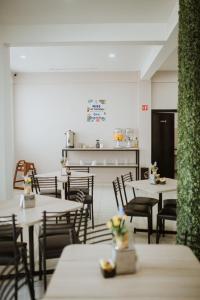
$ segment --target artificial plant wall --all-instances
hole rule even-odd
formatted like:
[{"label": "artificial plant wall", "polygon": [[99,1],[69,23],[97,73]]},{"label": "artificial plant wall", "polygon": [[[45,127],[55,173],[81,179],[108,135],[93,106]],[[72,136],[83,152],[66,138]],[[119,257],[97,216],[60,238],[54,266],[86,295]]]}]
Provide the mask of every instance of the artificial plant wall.
[{"label": "artificial plant wall", "polygon": [[[181,243],[181,234],[186,231],[200,232],[200,0],[179,0],[179,45],[178,49],[179,61],[179,70],[178,74],[179,78],[179,91],[178,114],[178,157],[177,161],[178,167],[178,181],[177,230],[177,242]],[[200,260],[200,249],[193,249]],[[200,248],[200,237],[197,242]],[[191,247],[194,248],[193,241]]]}]

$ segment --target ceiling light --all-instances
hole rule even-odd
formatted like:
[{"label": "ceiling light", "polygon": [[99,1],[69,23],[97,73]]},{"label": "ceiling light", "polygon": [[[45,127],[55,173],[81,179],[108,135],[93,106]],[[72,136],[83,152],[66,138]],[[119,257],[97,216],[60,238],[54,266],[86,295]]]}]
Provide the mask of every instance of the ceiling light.
[{"label": "ceiling light", "polygon": [[26,59],[26,55],[21,55],[20,58],[22,59]]},{"label": "ceiling light", "polygon": [[116,58],[116,54],[115,53],[111,53],[107,56],[109,56],[109,58]]}]

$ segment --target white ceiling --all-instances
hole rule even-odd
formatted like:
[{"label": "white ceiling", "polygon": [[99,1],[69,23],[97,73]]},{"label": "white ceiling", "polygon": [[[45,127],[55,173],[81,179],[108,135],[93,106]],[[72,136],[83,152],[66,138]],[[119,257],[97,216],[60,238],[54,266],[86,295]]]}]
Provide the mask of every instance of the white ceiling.
[{"label": "white ceiling", "polygon": [[140,22],[144,23],[155,22],[165,22],[167,21],[176,2],[176,0],[0,0],[0,24],[66,24],[70,23],[77,24],[84,23],[88,24],[95,23],[125,23]]},{"label": "white ceiling", "polygon": [[[47,72],[52,71],[56,72],[87,71],[137,71],[141,69],[144,59],[153,46],[116,46],[86,45],[84,46],[77,46],[33,47],[19,47],[11,48],[11,66],[13,71],[22,72]],[[109,55],[114,56],[110,58]]]},{"label": "white ceiling", "polygon": [[[140,71],[144,78],[149,78],[158,70],[177,70],[177,54],[174,50],[177,46],[177,6],[178,0],[58,0],[0,0],[0,36],[4,37],[6,43],[11,45],[11,71],[16,72],[58,72],[101,71]],[[108,54],[114,54],[115,58],[110,58]]]}]

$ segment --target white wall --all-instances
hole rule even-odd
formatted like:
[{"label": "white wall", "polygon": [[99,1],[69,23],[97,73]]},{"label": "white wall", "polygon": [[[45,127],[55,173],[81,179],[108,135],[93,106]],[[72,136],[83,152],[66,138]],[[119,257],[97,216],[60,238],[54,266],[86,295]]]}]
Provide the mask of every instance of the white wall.
[{"label": "white wall", "polygon": [[153,78],[152,79],[152,109],[177,109],[178,97],[178,83],[177,72],[173,71],[173,72],[168,71],[165,71],[161,72],[157,72]]},{"label": "white wall", "polygon": [[[19,74],[14,80],[15,147],[15,157],[16,161],[22,159],[35,162],[39,172],[46,172],[59,169],[60,166],[61,150],[65,145],[65,139],[64,132],[69,129],[76,131],[76,143],[84,143],[90,146],[95,145],[95,139],[103,139],[104,145],[109,147],[113,145],[112,137],[114,128],[120,127],[124,128],[129,127],[134,128],[136,133],[139,137],[141,167],[148,167],[150,163],[151,143],[150,144],[151,136],[151,109],[176,109],[178,95],[177,72],[158,72],[152,79],[152,83],[147,94],[146,85],[139,81],[137,73],[124,72],[124,73],[37,73]],[[87,99],[107,99],[107,119],[105,123],[95,124],[86,122]],[[120,154],[105,153],[100,155],[88,154],[84,156],[84,160],[105,160],[114,162],[116,159],[123,162],[127,159],[129,163],[135,158],[128,154]],[[95,173],[99,174],[105,181],[110,180],[115,176],[126,171],[121,169],[116,169],[112,170],[106,169],[99,170],[95,169]],[[141,104],[149,104],[149,112],[141,112]],[[83,158],[75,154],[70,158],[74,161],[78,161]]]},{"label": "white wall", "polygon": [[[15,154],[16,161],[22,159],[35,162],[39,172],[43,172],[57,170],[60,166],[61,150],[65,145],[65,140],[64,131],[71,129],[76,132],[76,142],[84,143],[90,146],[95,145],[95,140],[99,138],[103,139],[104,146],[113,146],[112,137],[114,128],[119,127],[125,128],[128,127],[134,128],[138,134],[137,74],[131,73],[109,73],[105,74],[101,73],[87,74],[44,73],[36,74],[20,74],[15,78],[14,87],[15,127]],[[86,119],[87,101],[90,99],[107,99],[107,121],[99,124],[87,123]],[[116,159],[112,156],[107,159]]]},{"label": "white wall", "polygon": [[12,198],[12,194],[13,192],[12,188],[13,160],[14,153],[13,136],[13,112],[12,89],[12,79],[10,71],[9,60],[10,62],[9,48],[6,46],[0,44],[0,105],[0,167],[0,200],[8,200]]}]

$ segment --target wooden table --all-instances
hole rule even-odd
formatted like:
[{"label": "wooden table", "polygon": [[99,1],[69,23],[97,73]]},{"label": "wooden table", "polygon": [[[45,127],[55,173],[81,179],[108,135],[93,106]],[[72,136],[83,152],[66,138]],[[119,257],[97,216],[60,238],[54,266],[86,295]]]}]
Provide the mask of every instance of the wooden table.
[{"label": "wooden table", "polygon": [[75,245],[67,246],[64,250],[48,287],[47,292],[43,300],[76,299],[112,299],[163,300],[195,300],[200,299],[200,265],[190,249],[184,246],[172,245],[135,245],[138,257],[138,270],[136,274],[122,275],[107,279],[104,279],[100,271],[99,262],[100,258],[106,258],[111,257],[112,246],[100,244],[98,245]]},{"label": "wooden table", "polygon": [[79,209],[83,204],[67,200],[63,200],[58,198],[39,195],[36,194],[36,205],[34,208],[30,208],[26,209],[20,208],[20,195],[16,195],[14,198],[9,201],[0,202],[0,216],[5,216],[15,214],[17,218],[18,224],[23,227],[28,227],[29,237],[29,247],[30,269],[33,275],[35,270],[34,267],[34,225],[41,222],[43,215],[43,211],[55,212],[55,216],[64,211],[64,212],[71,211]]},{"label": "wooden table", "polygon": [[162,194],[166,192],[178,191],[177,190],[177,180],[168,178],[166,178],[166,184],[155,184],[155,185],[150,183],[149,180],[143,180],[127,182],[124,184],[127,186],[129,186],[135,189],[150,193],[150,194],[154,194],[158,195],[159,199],[158,207],[159,211],[162,207]]},{"label": "wooden table", "polygon": [[[57,177],[58,182],[60,182],[64,184],[66,184],[68,181],[69,176],[78,178],[83,177],[85,178],[95,176],[95,174],[86,172],[82,172],[70,171],[71,173],[71,175],[61,175],[61,171],[53,171],[55,172],[41,173],[33,176],[35,177]],[[61,189],[61,198],[64,199],[65,199],[65,189],[62,184]]]}]

